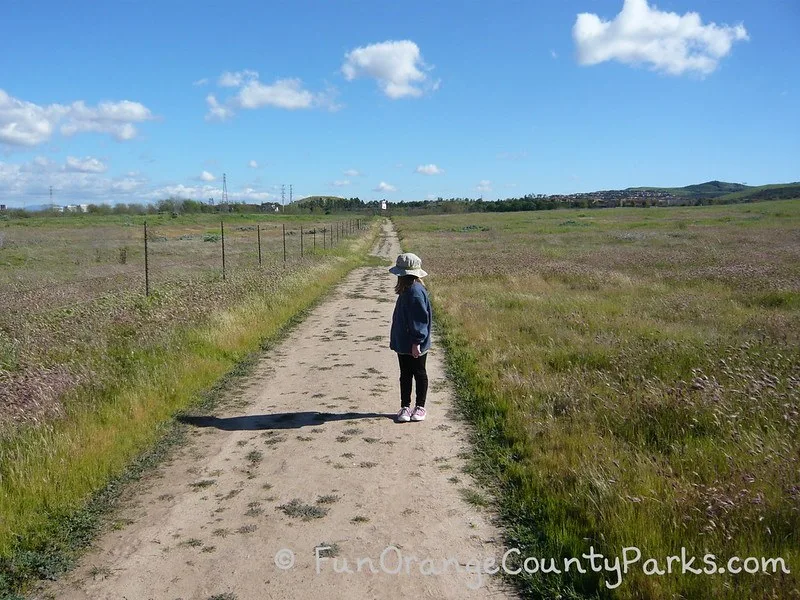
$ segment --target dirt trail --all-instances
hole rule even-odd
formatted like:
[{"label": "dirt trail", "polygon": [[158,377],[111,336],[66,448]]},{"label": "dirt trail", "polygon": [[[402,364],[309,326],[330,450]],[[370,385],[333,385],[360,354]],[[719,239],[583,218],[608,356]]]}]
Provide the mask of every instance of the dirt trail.
[{"label": "dirt trail", "polygon": [[[485,576],[478,590],[479,576],[464,571],[467,561],[503,556],[491,515],[462,499],[475,485],[461,469],[467,448],[463,423],[456,420],[436,338],[429,359],[429,419],[423,423],[395,424],[391,418],[399,406],[396,355],[388,349],[388,333],[394,302],[394,279],[385,268],[361,268],[354,271],[285,341],[261,360],[254,373],[214,416],[195,419],[191,442],[131,494],[118,516],[121,529],[104,534],[73,572],[34,597],[66,599],[182,600],[292,598],[477,598],[510,596],[498,580]],[[396,235],[387,220],[374,253],[391,261],[401,251]],[[346,559],[352,574],[334,572],[334,559],[321,560],[317,571],[316,547],[333,546],[339,568]],[[427,567],[415,561],[395,575],[398,556],[432,560],[442,574],[422,576]],[[294,567],[282,570],[276,566],[276,554],[283,549],[294,551]],[[459,559],[461,573],[454,564],[442,565],[447,558]],[[358,559],[371,559],[377,574],[363,560],[358,573]],[[278,558],[286,566],[291,560],[286,553]]]}]

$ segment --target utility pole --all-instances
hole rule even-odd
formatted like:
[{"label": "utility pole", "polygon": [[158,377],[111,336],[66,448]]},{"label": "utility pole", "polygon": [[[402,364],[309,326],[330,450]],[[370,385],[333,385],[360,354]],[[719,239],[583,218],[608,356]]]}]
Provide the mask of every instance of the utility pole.
[{"label": "utility pole", "polygon": [[49,187],[49,194],[51,210],[54,210],[55,208],[53,201],[53,188],[51,184]]}]

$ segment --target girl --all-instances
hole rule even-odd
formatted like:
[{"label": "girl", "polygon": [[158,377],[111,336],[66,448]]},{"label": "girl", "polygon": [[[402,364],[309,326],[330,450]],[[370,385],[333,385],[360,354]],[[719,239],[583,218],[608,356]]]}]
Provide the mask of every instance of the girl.
[{"label": "girl", "polygon": [[[426,368],[426,357],[431,344],[432,311],[427,290],[420,279],[428,274],[421,267],[421,260],[416,254],[405,253],[398,256],[394,267],[390,268],[390,272],[398,276],[395,291],[398,295],[392,321],[390,341],[390,348],[398,354],[400,369],[400,385],[401,407],[396,418],[396,422],[424,421],[426,417],[425,405],[428,383]],[[416,381],[416,404],[414,410],[410,410],[411,400],[412,381]]]}]

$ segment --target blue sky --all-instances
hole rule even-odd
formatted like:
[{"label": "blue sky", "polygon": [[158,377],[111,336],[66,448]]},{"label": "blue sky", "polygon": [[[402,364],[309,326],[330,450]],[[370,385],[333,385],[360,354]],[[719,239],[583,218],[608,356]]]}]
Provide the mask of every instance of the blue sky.
[{"label": "blue sky", "polygon": [[0,202],[15,206],[45,202],[52,184],[56,202],[148,202],[174,194],[198,199],[219,198],[225,172],[230,198],[251,201],[280,200],[280,184],[293,184],[295,197],[324,194],[405,200],[458,196],[494,199],[533,193],[565,193],[643,185],[679,186],[714,179],[757,184],[800,180],[799,4],[794,0],[663,0],[607,0],[415,2],[153,2],[6,2],[0,11]]}]

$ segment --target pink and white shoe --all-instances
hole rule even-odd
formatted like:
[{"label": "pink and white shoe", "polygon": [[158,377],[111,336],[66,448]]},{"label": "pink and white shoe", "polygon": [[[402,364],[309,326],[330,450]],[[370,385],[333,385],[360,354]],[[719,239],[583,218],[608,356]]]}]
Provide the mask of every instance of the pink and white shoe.
[{"label": "pink and white shoe", "polygon": [[402,407],[397,414],[396,418],[396,422],[408,422],[412,419],[411,413],[409,407]]},{"label": "pink and white shoe", "polygon": [[413,411],[410,417],[410,420],[415,422],[424,421],[426,417],[426,409],[420,406],[416,406]]}]

